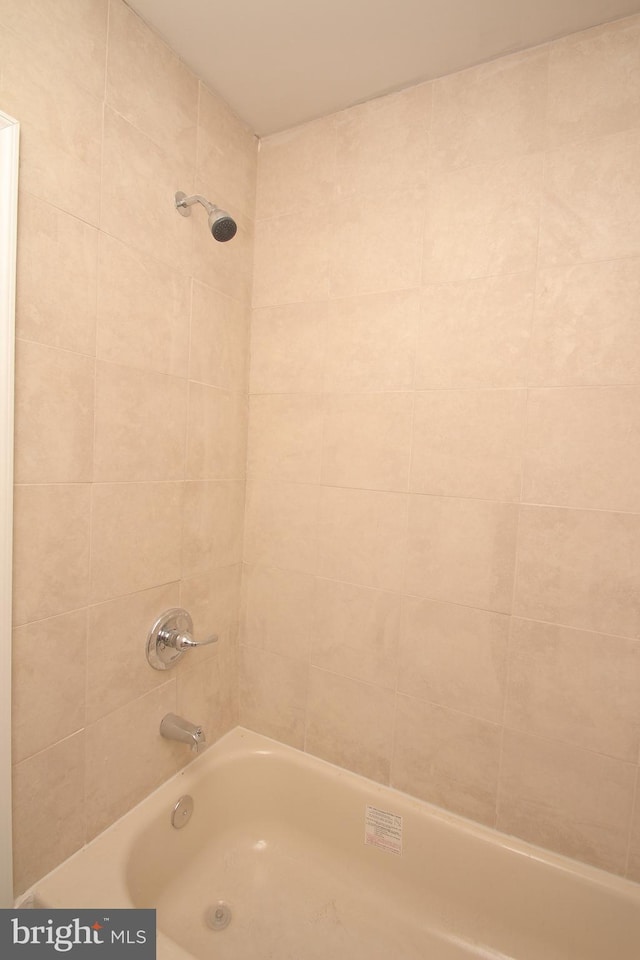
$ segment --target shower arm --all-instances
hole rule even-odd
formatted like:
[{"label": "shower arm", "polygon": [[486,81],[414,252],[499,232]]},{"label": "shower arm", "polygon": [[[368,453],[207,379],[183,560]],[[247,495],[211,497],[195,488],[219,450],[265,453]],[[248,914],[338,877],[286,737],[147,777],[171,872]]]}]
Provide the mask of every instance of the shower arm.
[{"label": "shower arm", "polygon": [[189,207],[196,203],[200,203],[207,211],[210,214],[218,208],[204,197],[200,195],[187,196],[182,192],[175,193],[175,204],[176,208],[181,215],[186,216],[190,216],[190,211]]},{"label": "shower arm", "polygon": [[208,214],[208,227],[214,239],[220,242],[225,242],[233,238],[237,231],[237,224],[231,215],[201,195],[187,196],[184,192],[180,191],[175,194],[174,201],[175,207],[180,214],[185,217],[190,215],[192,205],[198,203],[204,207]]}]

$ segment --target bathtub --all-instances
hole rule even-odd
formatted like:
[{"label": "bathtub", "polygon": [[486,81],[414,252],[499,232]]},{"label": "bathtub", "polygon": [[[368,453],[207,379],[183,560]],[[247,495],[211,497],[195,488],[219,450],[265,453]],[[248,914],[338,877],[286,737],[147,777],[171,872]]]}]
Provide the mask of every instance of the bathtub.
[{"label": "bathtub", "polygon": [[[33,890],[36,906],[76,908],[156,907],[159,960],[423,960],[458,960],[512,958],[519,960],[637,960],[640,956],[640,886],[495,832],[241,728],[236,728],[78,853],[41,880]],[[193,797],[193,812],[179,830],[170,823],[174,807],[183,794]]]}]

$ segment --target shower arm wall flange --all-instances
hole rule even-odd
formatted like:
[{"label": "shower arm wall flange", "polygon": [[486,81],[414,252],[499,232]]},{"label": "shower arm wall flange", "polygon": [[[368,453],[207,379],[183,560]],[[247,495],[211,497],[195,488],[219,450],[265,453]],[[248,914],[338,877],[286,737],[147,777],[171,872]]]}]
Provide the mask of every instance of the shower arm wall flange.
[{"label": "shower arm wall flange", "polygon": [[204,197],[200,195],[187,196],[184,192],[178,191],[175,195],[175,204],[176,208],[181,215],[185,217],[190,216],[191,211],[190,208],[194,203],[200,203],[210,215],[216,207]]}]

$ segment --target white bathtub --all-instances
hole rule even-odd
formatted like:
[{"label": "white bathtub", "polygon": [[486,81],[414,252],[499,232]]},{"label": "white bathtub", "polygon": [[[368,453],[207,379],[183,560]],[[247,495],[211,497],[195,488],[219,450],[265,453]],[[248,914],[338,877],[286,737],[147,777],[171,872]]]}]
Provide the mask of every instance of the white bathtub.
[{"label": "white bathtub", "polygon": [[[638,960],[640,956],[640,886],[499,834],[238,727],[105,832],[35,886],[36,906],[78,908],[157,907],[158,960],[362,960],[463,960],[506,957],[521,960]],[[223,930],[211,930],[204,921],[205,911],[222,900],[232,910],[232,922]],[[184,793],[194,799],[193,816],[181,830],[170,825],[173,806]]]}]

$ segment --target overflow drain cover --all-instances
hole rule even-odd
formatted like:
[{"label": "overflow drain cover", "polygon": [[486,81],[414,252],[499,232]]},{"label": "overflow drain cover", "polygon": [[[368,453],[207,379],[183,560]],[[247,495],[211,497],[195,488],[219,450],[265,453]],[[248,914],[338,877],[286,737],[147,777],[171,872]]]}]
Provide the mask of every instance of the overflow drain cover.
[{"label": "overflow drain cover", "polygon": [[231,921],[232,917],[231,910],[224,901],[220,900],[213,905],[207,908],[205,912],[205,921],[208,927],[216,931],[225,929]]},{"label": "overflow drain cover", "polygon": [[193,812],[194,802],[190,795],[183,795],[177,802],[172,810],[171,819],[172,826],[177,829],[184,827],[188,822]]}]

